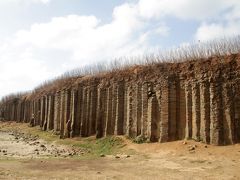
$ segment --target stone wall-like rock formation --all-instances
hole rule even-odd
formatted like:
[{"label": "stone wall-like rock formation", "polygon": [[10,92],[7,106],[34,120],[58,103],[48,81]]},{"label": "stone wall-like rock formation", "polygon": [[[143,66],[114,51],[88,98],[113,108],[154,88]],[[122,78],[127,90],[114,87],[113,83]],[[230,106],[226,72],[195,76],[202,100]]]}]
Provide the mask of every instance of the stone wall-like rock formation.
[{"label": "stone wall-like rock formation", "polygon": [[30,122],[33,113],[34,115],[34,125],[39,125],[44,130],[53,130],[59,133],[61,138],[78,136],[85,137],[94,135],[98,138],[110,135],[126,135],[132,138],[141,136],[152,142],[163,142],[187,139],[193,139],[216,145],[224,145],[238,143],[240,138],[240,54],[228,56],[216,57],[194,61],[190,61],[179,63],[166,63],[143,66],[138,66],[127,69],[94,76],[74,78],[63,84],[58,86],[50,86],[45,89],[41,89],[29,95],[9,100],[1,103],[0,108],[0,115],[6,120],[14,120],[18,122]]}]

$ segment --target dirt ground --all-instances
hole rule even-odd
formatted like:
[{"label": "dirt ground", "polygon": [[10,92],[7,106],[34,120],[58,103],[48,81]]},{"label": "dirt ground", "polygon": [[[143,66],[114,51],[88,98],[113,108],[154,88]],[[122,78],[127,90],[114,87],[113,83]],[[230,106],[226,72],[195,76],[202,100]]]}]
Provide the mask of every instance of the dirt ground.
[{"label": "dirt ground", "polygon": [[[160,144],[156,143],[135,144],[130,140],[123,137],[123,144],[119,150],[115,150],[105,154],[98,155],[88,152],[88,148],[76,147],[69,143],[64,145],[54,140],[45,139],[40,135],[36,135],[37,130],[32,134],[30,129],[35,129],[15,123],[10,123],[0,122],[0,179],[87,179],[104,179],[145,179],[212,179],[240,179],[240,144],[229,146],[222,146],[220,147],[203,144],[199,142],[189,141],[179,141]],[[24,127],[20,132],[19,126]],[[82,141],[78,139],[70,142]]]}]

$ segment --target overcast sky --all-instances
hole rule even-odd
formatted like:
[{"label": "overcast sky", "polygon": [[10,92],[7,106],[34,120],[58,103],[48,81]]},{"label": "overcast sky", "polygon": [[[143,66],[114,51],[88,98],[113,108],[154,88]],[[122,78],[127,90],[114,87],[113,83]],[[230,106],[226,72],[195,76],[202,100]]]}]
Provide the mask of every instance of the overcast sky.
[{"label": "overcast sky", "polygon": [[102,61],[108,61],[116,57],[137,55],[168,48],[177,47],[190,42],[199,41],[205,41],[220,37],[236,35],[240,34],[240,0],[0,0],[0,97],[13,92],[29,90],[33,88],[43,81],[61,74],[66,71],[78,67]]}]

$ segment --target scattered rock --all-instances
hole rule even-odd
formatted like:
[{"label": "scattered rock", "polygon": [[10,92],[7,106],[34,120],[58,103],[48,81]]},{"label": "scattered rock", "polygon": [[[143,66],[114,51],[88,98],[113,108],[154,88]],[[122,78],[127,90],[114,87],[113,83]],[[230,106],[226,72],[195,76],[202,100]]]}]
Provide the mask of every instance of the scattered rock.
[{"label": "scattered rock", "polygon": [[191,151],[195,150],[196,149],[196,145],[190,145],[189,147],[188,145],[188,150]]},{"label": "scattered rock", "polygon": [[[105,157],[105,154],[100,154],[100,157]],[[82,151],[81,153],[83,153]]]},{"label": "scattered rock", "polygon": [[46,146],[42,144],[39,146],[42,148],[46,148]]},{"label": "scattered rock", "polygon": [[188,143],[185,141],[184,140],[182,144],[185,145]]},{"label": "scattered rock", "polygon": [[127,154],[126,158],[130,158],[132,156],[128,155]]},{"label": "scattered rock", "polygon": [[116,154],[115,158],[118,159],[121,157],[117,155]]},{"label": "scattered rock", "polygon": [[206,145],[203,147],[208,148],[208,146]]}]

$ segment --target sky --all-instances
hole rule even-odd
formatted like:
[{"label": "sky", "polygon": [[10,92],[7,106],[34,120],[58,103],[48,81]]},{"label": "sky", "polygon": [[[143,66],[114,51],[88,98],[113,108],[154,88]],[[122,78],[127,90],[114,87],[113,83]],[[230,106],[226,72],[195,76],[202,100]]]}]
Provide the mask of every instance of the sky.
[{"label": "sky", "polygon": [[209,41],[218,38],[240,35],[240,0],[103,0],[99,1],[95,0],[0,0],[0,97],[16,92],[31,90],[42,82],[60,75],[69,70],[100,62],[110,61],[119,57],[140,56],[152,52],[157,52],[162,49],[167,49],[177,47],[191,43]]}]

